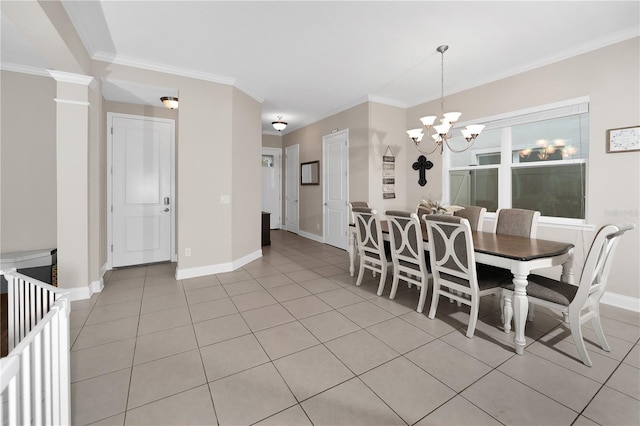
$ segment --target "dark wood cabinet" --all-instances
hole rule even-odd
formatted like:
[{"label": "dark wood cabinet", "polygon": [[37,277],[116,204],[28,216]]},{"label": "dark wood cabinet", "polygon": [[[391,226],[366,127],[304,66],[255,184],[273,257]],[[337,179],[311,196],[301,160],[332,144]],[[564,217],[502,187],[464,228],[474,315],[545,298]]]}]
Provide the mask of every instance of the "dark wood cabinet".
[{"label": "dark wood cabinet", "polygon": [[264,246],[270,245],[270,213],[268,212],[262,212],[262,241],[261,245]]}]

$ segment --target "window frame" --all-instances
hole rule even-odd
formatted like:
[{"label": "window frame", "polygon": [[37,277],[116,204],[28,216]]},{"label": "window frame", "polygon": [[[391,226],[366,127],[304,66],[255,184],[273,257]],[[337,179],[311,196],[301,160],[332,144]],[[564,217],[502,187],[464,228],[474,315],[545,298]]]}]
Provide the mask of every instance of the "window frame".
[{"label": "window frame", "polygon": [[[477,160],[479,154],[500,153],[500,164],[465,166],[451,166],[451,152],[446,148],[442,154],[442,195],[443,203],[450,204],[450,172],[489,169],[498,169],[498,208],[510,208],[512,204],[512,169],[531,167],[578,164],[585,164],[585,206],[584,219],[547,216],[540,216],[539,224],[550,227],[584,229],[593,229],[593,225],[588,225],[589,164],[588,157],[584,158],[565,160],[553,160],[542,162],[521,163],[513,161],[513,144],[511,138],[511,127],[521,124],[566,116],[576,115],[589,112],[589,96],[582,97],[521,110],[475,120],[474,123],[488,123],[486,128],[502,129],[500,148],[490,148],[470,149]],[[495,221],[496,212],[486,212],[485,219],[491,222]],[[455,125],[453,131],[463,128],[471,122],[460,122]]]}]

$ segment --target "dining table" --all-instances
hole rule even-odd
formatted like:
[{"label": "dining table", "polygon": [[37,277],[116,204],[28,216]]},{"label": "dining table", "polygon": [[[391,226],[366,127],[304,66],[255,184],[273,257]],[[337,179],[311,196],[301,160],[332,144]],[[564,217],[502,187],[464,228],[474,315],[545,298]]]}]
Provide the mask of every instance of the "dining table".
[{"label": "dining table", "polygon": [[[525,326],[528,314],[528,300],[526,294],[527,278],[531,271],[562,265],[562,281],[574,284],[573,265],[573,244],[562,242],[479,231],[472,231],[476,262],[509,270],[513,273],[514,293],[512,300],[505,300],[505,310],[512,310],[515,334],[514,339],[515,350],[517,354],[523,354],[526,345]],[[349,270],[352,277],[355,273],[356,239],[355,224],[350,224],[348,249],[350,264]],[[389,242],[390,238],[387,221],[381,221],[383,239]],[[422,232],[426,250],[428,250],[426,225],[422,223]],[[510,333],[510,324],[504,324],[505,333]]]}]

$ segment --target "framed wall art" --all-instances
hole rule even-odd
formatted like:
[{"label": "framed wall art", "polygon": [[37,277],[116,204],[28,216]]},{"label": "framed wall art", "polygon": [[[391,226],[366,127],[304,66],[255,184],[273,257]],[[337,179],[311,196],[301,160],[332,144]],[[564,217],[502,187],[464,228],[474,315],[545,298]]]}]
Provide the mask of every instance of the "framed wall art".
[{"label": "framed wall art", "polygon": [[612,153],[625,152],[640,151],[640,126],[611,129],[607,130],[606,139],[606,153]]}]

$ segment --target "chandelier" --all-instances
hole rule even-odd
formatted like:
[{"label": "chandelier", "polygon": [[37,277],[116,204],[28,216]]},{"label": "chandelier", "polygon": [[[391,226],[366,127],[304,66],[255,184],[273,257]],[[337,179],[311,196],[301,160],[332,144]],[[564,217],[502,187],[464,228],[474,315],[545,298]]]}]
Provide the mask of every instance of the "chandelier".
[{"label": "chandelier", "polygon": [[[452,136],[452,125],[457,122],[462,113],[458,112],[452,112],[444,113],[444,54],[448,49],[448,45],[440,45],[437,50],[441,55],[441,93],[440,102],[442,118],[440,120],[441,124],[434,125],[437,116],[425,116],[420,119],[427,133],[435,142],[434,148],[427,152],[421,150],[420,143],[424,136],[423,129],[419,128],[408,130],[407,133],[417,149],[420,153],[428,155],[440,148],[440,153],[442,153],[445,145],[453,152],[463,152],[470,148],[473,144],[473,142],[485,127],[484,125],[469,125],[460,131],[468,143],[463,149],[456,149],[451,146],[449,142]],[[433,130],[433,134],[429,134]]]}]

